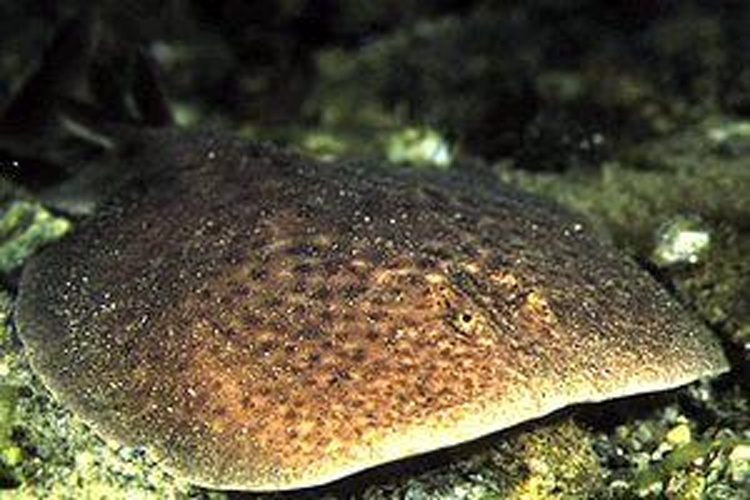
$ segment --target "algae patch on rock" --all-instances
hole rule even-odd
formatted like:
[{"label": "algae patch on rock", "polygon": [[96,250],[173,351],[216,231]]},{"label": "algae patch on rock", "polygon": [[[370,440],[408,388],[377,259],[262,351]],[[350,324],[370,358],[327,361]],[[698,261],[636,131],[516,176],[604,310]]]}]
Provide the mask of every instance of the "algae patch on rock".
[{"label": "algae patch on rock", "polygon": [[321,484],[390,461],[470,440],[570,405],[674,387],[727,369],[719,343],[644,272],[593,235],[587,224],[556,206],[505,188],[486,190],[469,178],[315,162],[265,147],[244,144],[219,136],[142,133],[142,156],[132,154],[130,163],[163,166],[109,203],[67,238],[34,258],[23,271],[15,320],[34,367],[53,392],[102,433],[125,443],[145,445],[181,478],[215,488],[258,490],[289,489]]}]

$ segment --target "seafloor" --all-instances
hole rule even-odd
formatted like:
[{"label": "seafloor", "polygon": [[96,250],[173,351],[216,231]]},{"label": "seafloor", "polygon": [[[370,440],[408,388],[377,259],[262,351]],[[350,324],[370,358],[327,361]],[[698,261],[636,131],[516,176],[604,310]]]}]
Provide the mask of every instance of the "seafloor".
[{"label": "seafloor", "polygon": [[[746,2],[674,1],[539,1],[511,7],[510,2],[434,2],[294,1],[152,2],[132,1],[103,3],[101,24],[123,39],[146,46],[158,62],[170,102],[182,127],[213,125],[250,138],[271,139],[320,157],[364,157],[411,164],[416,168],[467,169],[489,183],[508,182],[555,199],[589,216],[605,234],[659,279],[721,337],[732,364],[731,373],[675,391],[567,410],[469,445],[292,496],[384,498],[750,498],[750,50],[750,6]],[[143,451],[103,442],[51,397],[29,369],[11,315],[18,277],[26,259],[46,243],[74,230],[78,220],[39,202],[35,173],[19,172],[7,140],[0,138],[0,379],[0,498],[217,498],[243,495],[207,491],[176,481],[153,464]],[[56,25],[77,12],[81,2],[0,2],[0,107],[8,103],[14,90],[35,66]],[[71,156],[50,144],[43,149],[58,162]],[[63,175],[75,171],[76,164],[63,164]]]}]

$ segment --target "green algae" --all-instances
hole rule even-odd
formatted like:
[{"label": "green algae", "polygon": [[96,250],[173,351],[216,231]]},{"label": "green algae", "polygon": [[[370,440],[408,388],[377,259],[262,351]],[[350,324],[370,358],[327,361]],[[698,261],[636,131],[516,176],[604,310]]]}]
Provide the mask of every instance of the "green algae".
[{"label": "green algae", "polygon": [[697,218],[683,216],[666,222],[658,231],[658,235],[650,258],[657,265],[661,267],[683,264],[695,264],[701,261],[710,247],[711,241],[711,231],[709,227]]},{"label": "green algae", "polygon": [[10,365],[9,377],[16,385],[11,390],[14,418],[8,422],[13,432],[0,450],[1,471],[14,481],[5,484],[13,498],[23,499],[48,498],[106,498],[121,499],[138,497],[146,499],[175,498],[187,495],[190,490],[188,485],[178,483],[164,473],[140,450],[115,446],[103,441],[89,428],[53,399],[31,372],[21,351],[4,357]]},{"label": "green algae", "polygon": [[4,290],[0,290],[0,491],[17,487],[20,482],[16,473],[15,468],[23,458],[21,450],[12,442],[12,429],[15,422],[18,397],[18,386],[7,382],[6,379],[9,373],[9,369],[5,356],[5,351],[10,341],[8,330],[10,309],[10,297]]},{"label": "green algae", "polygon": [[19,479],[14,469],[18,466],[23,459],[23,453],[21,449],[13,443],[11,438],[12,432],[12,427],[15,422],[15,416],[18,397],[18,387],[0,383],[0,490],[16,488],[20,483]]},{"label": "green algae", "polygon": [[6,273],[19,266],[29,256],[36,252],[42,245],[59,238],[66,234],[70,229],[70,224],[66,219],[55,216],[39,204],[25,201],[15,201],[0,213],[0,273]]},{"label": "green algae", "polygon": [[398,132],[389,139],[387,147],[387,159],[393,163],[409,163],[415,165],[429,165],[444,168],[450,165],[452,158],[450,147],[445,139],[434,129],[410,127]]},{"label": "green algae", "polygon": [[520,458],[528,469],[528,476],[513,488],[507,497],[513,499],[557,499],[581,497],[595,497],[603,494],[603,484],[604,470],[593,447],[593,440],[590,431],[569,420],[527,433],[519,437],[521,448]]},{"label": "green algae", "polygon": [[750,483],[750,477],[746,472],[748,462],[741,452],[747,445],[750,432],[719,426],[698,427],[695,418],[682,414],[676,406],[669,406],[649,418],[619,426],[614,436],[604,438],[627,462],[628,471],[620,470],[616,472],[617,479],[610,481],[609,491],[615,498],[628,498],[633,495],[643,498],[656,498],[665,495],[671,498],[741,498]]}]

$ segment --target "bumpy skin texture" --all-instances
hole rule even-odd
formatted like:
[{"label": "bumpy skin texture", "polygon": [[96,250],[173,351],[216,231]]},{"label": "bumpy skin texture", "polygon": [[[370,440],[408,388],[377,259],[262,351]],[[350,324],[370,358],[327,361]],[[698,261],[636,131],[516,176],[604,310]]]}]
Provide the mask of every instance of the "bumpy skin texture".
[{"label": "bumpy skin texture", "polygon": [[33,259],[23,273],[16,319],[34,367],[50,388],[101,432],[127,443],[146,445],[182,478],[210,487],[255,490],[287,489],[320,484],[378,464],[475,438],[575,403],[600,400],[677,386],[727,368],[719,344],[640,269],[594,238],[586,224],[556,207],[509,190],[488,192],[468,180],[312,162],[291,155],[214,136],[144,133],[129,163],[160,167],[102,210],[67,239]]}]

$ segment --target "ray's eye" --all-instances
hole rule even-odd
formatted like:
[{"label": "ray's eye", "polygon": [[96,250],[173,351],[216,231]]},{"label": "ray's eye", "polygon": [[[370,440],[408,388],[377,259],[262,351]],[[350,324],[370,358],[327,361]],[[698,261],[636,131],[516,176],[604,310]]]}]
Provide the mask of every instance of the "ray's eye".
[{"label": "ray's eye", "polygon": [[452,316],[451,321],[453,328],[463,335],[470,335],[476,332],[479,325],[479,317],[474,312],[467,310],[459,311]]}]

